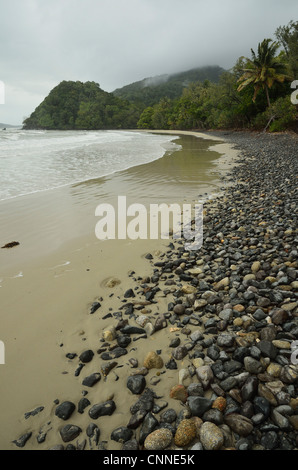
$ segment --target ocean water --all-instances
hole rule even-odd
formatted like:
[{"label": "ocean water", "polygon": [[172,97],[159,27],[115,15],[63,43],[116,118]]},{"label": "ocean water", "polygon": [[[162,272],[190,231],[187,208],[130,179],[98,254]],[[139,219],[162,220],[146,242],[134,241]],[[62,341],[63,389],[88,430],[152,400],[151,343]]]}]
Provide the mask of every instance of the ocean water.
[{"label": "ocean water", "polygon": [[9,129],[0,133],[0,201],[34,193],[79,183],[109,175],[139,165],[149,163],[162,157],[168,151],[180,149],[178,145],[172,141],[178,137],[173,135],[161,135],[138,132],[120,131],[27,131],[20,129]]},{"label": "ocean water", "polygon": [[24,131],[20,129],[0,131],[0,248],[15,240],[21,244],[13,250],[0,250],[0,279],[4,278],[4,272],[10,272],[15,276],[24,271],[23,263],[29,263],[73,242],[77,245],[97,242],[95,229],[99,219],[96,215],[96,208],[102,204],[112,204],[118,214],[118,196],[127,197],[127,206],[137,203],[149,208],[150,204],[196,202],[202,203],[220,191],[222,171],[218,164],[221,155],[215,147],[218,142],[183,134],[157,134],[139,131]]}]

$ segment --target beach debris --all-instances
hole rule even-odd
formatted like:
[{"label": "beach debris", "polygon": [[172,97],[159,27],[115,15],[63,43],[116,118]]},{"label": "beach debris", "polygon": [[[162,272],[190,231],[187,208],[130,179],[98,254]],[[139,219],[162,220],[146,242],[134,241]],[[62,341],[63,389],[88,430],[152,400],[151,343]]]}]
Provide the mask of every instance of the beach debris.
[{"label": "beach debris", "polygon": [[94,302],[91,307],[90,312],[90,314],[94,314],[101,306],[100,302]]},{"label": "beach debris", "polygon": [[12,248],[16,246],[20,245],[20,243],[16,241],[15,241],[8,243],[1,247],[3,249],[7,249]]},{"label": "beach debris", "polygon": [[26,412],[24,416],[25,416],[25,419],[27,419],[32,416],[36,416],[39,413],[45,409],[43,408],[45,407],[41,406],[29,412]]},{"label": "beach debris", "polygon": [[27,441],[31,438],[32,434],[32,432],[29,432],[23,435],[19,438],[18,439],[13,441],[14,444],[18,447],[22,448],[26,445]]}]

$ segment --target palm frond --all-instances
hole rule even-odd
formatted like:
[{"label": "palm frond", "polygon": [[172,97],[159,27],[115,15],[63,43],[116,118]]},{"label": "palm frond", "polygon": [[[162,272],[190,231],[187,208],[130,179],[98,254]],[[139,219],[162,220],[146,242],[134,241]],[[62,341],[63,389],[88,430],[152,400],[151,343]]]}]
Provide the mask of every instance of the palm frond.
[{"label": "palm frond", "polygon": [[237,80],[240,84],[237,91],[240,91],[250,84],[254,84],[254,90],[253,101],[255,101],[258,93],[262,88],[266,90],[268,105],[270,105],[270,102],[268,93],[268,89],[272,88],[275,82],[283,83],[284,81],[288,79],[287,70],[285,65],[276,55],[280,46],[278,42],[273,42],[271,38],[267,38],[258,44],[257,54],[252,48],[251,51],[251,59],[247,59],[246,66],[243,70],[243,75]]},{"label": "palm frond", "polygon": [[255,80],[254,77],[250,77],[250,78],[244,80],[242,84],[240,84],[237,90],[240,91],[241,91],[247,86],[250,84],[254,83]]}]

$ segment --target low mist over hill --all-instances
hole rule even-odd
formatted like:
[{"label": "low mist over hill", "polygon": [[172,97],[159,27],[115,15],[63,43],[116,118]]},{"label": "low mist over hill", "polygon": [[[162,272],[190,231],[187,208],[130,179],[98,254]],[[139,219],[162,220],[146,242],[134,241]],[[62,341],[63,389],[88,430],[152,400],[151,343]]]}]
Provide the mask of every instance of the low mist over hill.
[{"label": "low mist over hill", "polygon": [[121,98],[137,103],[143,103],[146,107],[151,106],[159,102],[163,98],[175,99],[180,97],[183,91],[190,83],[209,81],[217,84],[220,76],[225,70],[218,66],[207,66],[169,75],[163,75],[147,78],[136,82],[115,90],[113,94]]},{"label": "low mist over hill", "polygon": [[156,104],[163,98],[176,99],[180,97],[184,89],[191,83],[208,81],[216,83],[224,70],[217,66],[196,69],[172,75],[164,75],[145,79],[109,93],[101,89],[99,84],[94,82],[63,81],[55,87],[24,123],[24,129],[53,129],[62,130],[81,129],[85,130],[102,129],[127,129],[136,128],[141,114],[148,106]]}]

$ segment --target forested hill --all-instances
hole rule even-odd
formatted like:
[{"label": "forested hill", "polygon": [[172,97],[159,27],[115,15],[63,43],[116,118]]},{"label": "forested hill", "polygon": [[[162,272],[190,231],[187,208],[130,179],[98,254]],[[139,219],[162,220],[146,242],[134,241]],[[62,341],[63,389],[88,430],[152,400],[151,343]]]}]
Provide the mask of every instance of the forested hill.
[{"label": "forested hill", "polygon": [[79,81],[64,81],[56,86],[23,124],[23,129],[72,130],[88,130],[134,128],[136,127],[140,112],[134,105],[113,95],[102,90],[98,84],[94,82],[89,82],[83,83]]},{"label": "forested hill", "polygon": [[118,97],[140,105],[151,106],[159,102],[162,98],[177,99],[182,95],[183,90],[191,83],[200,82],[202,83],[206,80],[214,83],[218,83],[220,77],[225,70],[218,66],[206,66],[179,73],[168,75],[162,75],[144,79],[115,90],[113,94]]},{"label": "forested hill", "polygon": [[24,120],[23,129],[71,130],[128,129],[138,128],[138,122],[142,113],[147,106],[157,104],[162,98],[175,99],[180,98],[184,89],[191,83],[208,81],[217,83],[223,70],[218,66],[195,69],[173,75],[166,75],[145,79],[109,93],[101,89],[99,84],[92,82],[83,83],[79,81],[63,81],[56,86],[28,118]]}]

